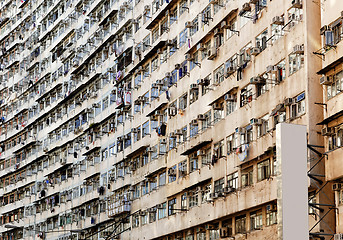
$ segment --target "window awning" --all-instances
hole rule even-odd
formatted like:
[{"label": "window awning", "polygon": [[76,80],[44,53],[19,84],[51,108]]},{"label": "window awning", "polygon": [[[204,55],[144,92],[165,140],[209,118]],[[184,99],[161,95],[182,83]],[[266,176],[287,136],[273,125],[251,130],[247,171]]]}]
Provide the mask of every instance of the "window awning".
[{"label": "window awning", "polygon": [[161,9],[159,13],[154,17],[153,17],[151,21],[145,28],[149,30],[154,28],[158,23],[166,14],[167,10],[171,9],[177,1],[178,0],[170,0],[170,1],[165,7]]},{"label": "window awning", "polygon": [[151,145],[145,145],[141,146],[135,150],[125,156],[125,159],[130,158],[137,154],[138,153],[143,152],[146,148],[150,146]]},{"label": "window awning", "polygon": [[98,151],[96,150],[100,150],[101,147],[99,146],[95,146],[91,148],[90,149],[81,155],[85,156],[90,155],[92,153]]},{"label": "window awning", "polygon": [[154,114],[154,112],[161,109],[168,104],[166,103],[168,102],[163,102],[160,104],[154,109],[145,116],[148,117],[149,117]]},{"label": "window awning", "polygon": [[238,89],[238,86],[234,86],[236,87],[233,87],[223,95],[222,95],[214,100],[209,104],[207,105],[209,106],[213,105],[213,104],[223,98],[224,98],[225,94],[229,93],[234,90]]},{"label": "window awning", "polygon": [[202,141],[193,146],[182,153],[180,154],[183,155],[188,155],[198,150],[212,142],[212,140],[207,140],[209,141]]},{"label": "window awning", "polygon": [[158,173],[166,169],[168,167],[164,166],[160,166],[160,167],[152,171],[145,176],[145,178],[149,178]]},{"label": "window awning", "polygon": [[343,63],[343,56],[341,57],[335,61],[331,63],[316,73],[319,75],[325,74],[326,73],[340,64]]},{"label": "window awning", "polygon": [[340,111],[326,118],[322,121],[316,124],[319,125],[323,125],[328,123],[342,116],[343,116],[343,110]]}]

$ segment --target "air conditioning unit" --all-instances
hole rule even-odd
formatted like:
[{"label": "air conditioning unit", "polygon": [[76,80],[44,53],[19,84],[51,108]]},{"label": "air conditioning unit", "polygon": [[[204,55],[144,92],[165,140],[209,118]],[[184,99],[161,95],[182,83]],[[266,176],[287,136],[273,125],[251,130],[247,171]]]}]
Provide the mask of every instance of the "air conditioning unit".
[{"label": "air conditioning unit", "polygon": [[183,135],[183,133],[182,129],[178,129],[175,131],[175,135],[180,135],[178,136]]},{"label": "air conditioning unit", "polygon": [[237,127],[235,130],[235,133],[242,134],[244,134],[246,131],[246,129],[241,127]]},{"label": "air conditioning unit", "polygon": [[145,5],[144,8],[144,14],[145,14],[150,11],[150,6],[149,5]]},{"label": "air conditioning unit", "polygon": [[330,30],[329,29],[327,25],[324,25],[320,30],[320,35],[324,35],[326,31]]},{"label": "air conditioning unit", "polygon": [[258,47],[254,47],[250,49],[250,54],[255,56],[259,54],[261,51],[262,50]]},{"label": "air conditioning unit", "polygon": [[176,107],[169,107],[168,110],[168,115],[171,116],[175,116],[177,114],[177,110]]},{"label": "air conditioning unit", "polygon": [[284,18],[281,16],[275,16],[274,18],[273,16],[272,23],[273,24],[280,25],[284,25]]},{"label": "air conditioning unit", "polygon": [[[214,230],[215,228],[216,227],[212,224],[206,224],[205,226],[205,230]],[[210,195],[211,195],[211,194],[210,193]]]},{"label": "air conditioning unit", "polygon": [[265,79],[261,78],[263,77],[258,76],[257,77],[253,77],[250,79],[250,83],[253,84],[261,84],[265,83]]},{"label": "air conditioning unit", "polygon": [[237,69],[233,66],[230,66],[226,68],[225,71],[225,77],[227,77],[234,73],[236,70]]},{"label": "air conditioning unit", "polygon": [[140,102],[145,102],[145,97],[144,96],[140,96],[136,99]]},{"label": "air conditioning unit", "polygon": [[168,175],[171,176],[175,176],[176,174],[176,169],[174,168],[169,168],[168,171]]},{"label": "air conditioning unit", "polygon": [[107,67],[107,72],[115,72],[115,67],[109,67],[108,69]]},{"label": "air conditioning unit", "polygon": [[322,76],[320,79],[320,84],[325,85],[331,85],[332,83],[332,79],[334,79],[330,76]]},{"label": "air conditioning unit", "polygon": [[221,22],[220,27],[221,28],[229,28],[229,27],[226,21],[225,20]]},{"label": "air conditioning unit", "polygon": [[176,138],[176,136],[174,132],[171,132],[169,135],[170,138]]},{"label": "air conditioning unit", "polygon": [[156,83],[158,86],[163,86],[165,81],[163,80],[157,80]]},{"label": "air conditioning unit", "polygon": [[196,84],[190,84],[190,90],[194,90],[198,89],[198,85]]},{"label": "air conditioning unit", "polygon": [[249,3],[245,3],[244,5],[243,3],[242,9],[243,11],[250,12],[251,11],[251,7]]},{"label": "air conditioning unit", "polygon": [[155,113],[155,115],[159,115],[159,116],[163,115],[163,111],[161,110],[156,110]]},{"label": "air conditioning unit", "polygon": [[154,152],[154,151],[153,147],[149,147],[145,150],[148,152]]},{"label": "air conditioning unit", "polygon": [[[209,197],[212,199],[217,199],[219,197],[218,194],[219,193],[214,192],[212,193],[210,193]],[[210,229],[212,228],[208,228],[206,229]]]},{"label": "air conditioning unit", "polygon": [[267,212],[276,211],[277,210],[277,206],[274,204],[270,204],[266,206],[266,208]]},{"label": "air conditioning unit", "polygon": [[197,120],[202,121],[206,120],[206,118],[204,114],[198,114],[197,116]]},{"label": "air conditioning unit", "polygon": [[292,8],[302,8],[302,1],[300,0],[292,0]]},{"label": "air conditioning unit", "polygon": [[225,194],[227,194],[235,191],[235,188],[229,186],[225,186],[227,187],[224,187],[223,192]]},{"label": "air conditioning unit", "polygon": [[268,73],[273,72],[277,72],[278,71],[278,67],[276,66],[271,65],[267,66],[267,71],[266,72]]},{"label": "air conditioning unit", "polygon": [[198,51],[202,51],[205,50],[205,47],[203,43],[198,43],[197,45],[197,49]]},{"label": "air conditioning unit", "polygon": [[186,55],[185,53],[185,60],[188,61],[192,61],[193,59],[191,54],[187,53]]},{"label": "air conditioning unit", "polygon": [[191,121],[191,125],[195,126],[198,125],[198,120],[197,119],[194,119]]},{"label": "air conditioning unit", "polygon": [[197,156],[205,156],[206,155],[206,151],[204,150],[198,150],[197,152]]},{"label": "air conditioning unit", "polygon": [[321,132],[322,136],[330,136],[334,134],[334,129],[330,127],[324,127]]},{"label": "air conditioning unit", "polygon": [[304,45],[295,45],[293,49],[293,53],[296,54],[304,54]]},{"label": "air conditioning unit", "polygon": [[216,58],[217,56],[217,48],[215,47],[213,47],[207,51],[207,58],[208,60],[212,60]]},{"label": "air conditioning unit", "polygon": [[293,98],[286,98],[284,101],[284,105],[287,106],[291,106],[289,105],[293,104]]},{"label": "air conditioning unit", "polygon": [[187,21],[185,24],[185,28],[193,28],[194,26],[192,22],[191,21]]},{"label": "air conditioning unit", "polygon": [[332,186],[332,190],[334,191],[338,191],[342,189],[342,183],[334,183]]},{"label": "air conditioning unit", "polygon": [[220,28],[215,28],[214,31],[214,36],[215,36],[221,33],[221,32]]},{"label": "air conditioning unit", "polygon": [[235,101],[235,96],[231,94],[225,94],[224,96],[224,100],[227,101]]},{"label": "air conditioning unit", "polygon": [[62,165],[66,164],[67,160],[66,158],[62,158],[61,157],[60,162]]},{"label": "air conditioning unit", "polygon": [[222,105],[219,103],[217,102],[213,104],[213,109],[216,110],[222,110]]},{"label": "air conditioning unit", "polygon": [[262,120],[260,119],[259,119],[254,118],[250,119],[250,124],[253,125],[261,125],[262,124]]},{"label": "air conditioning unit", "polygon": [[100,104],[98,103],[93,103],[92,106],[94,108],[100,108]]},{"label": "air conditioning unit", "polygon": [[90,98],[94,99],[97,98],[98,94],[96,92],[93,92],[90,94]]}]

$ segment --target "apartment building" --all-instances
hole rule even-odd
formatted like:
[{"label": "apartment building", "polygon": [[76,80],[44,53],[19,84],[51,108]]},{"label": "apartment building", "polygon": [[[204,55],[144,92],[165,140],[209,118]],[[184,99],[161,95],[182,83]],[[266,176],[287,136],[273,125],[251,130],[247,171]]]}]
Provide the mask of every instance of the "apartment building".
[{"label": "apartment building", "polygon": [[327,181],[333,182],[332,189],[334,193],[334,199],[331,203],[335,209],[336,231],[335,239],[343,239],[342,213],[340,211],[342,208],[342,196],[343,191],[342,186],[342,164],[340,164],[341,153],[339,149],[342,147],[342,105],[341,101],[342,65],[342,45],[341,41],[342,27],[342,13],[340,9],[343,7],[342,2],[328,1],[323,1],[321,7],[321,27],[320,31],[322,43],[314,53],[322,59],[322,66],[317,72],[320,77],[320,83],[323,89],[323,99],[322,106],[324,109],[324,119],[317,124],[322,127],[322,134],[325,140],[325,151],[326,155],[324,159],[326,167],[325,176]]},{"label": "apartment building", "polygon": [[[275,129],[279,122],[307,125],[309,152],[308,168],[312,175],[309,181],[309,216],[311,238],[330,239],[339,220],[329,203],[335,198],[331,187],[324,188],[327,182],[341,177],[339,161],[333,150],[326,161],[316,162],[322,158],[324,142],[320,124],[325,114],[324,124],[336,126],[340,105],[335,96],[339,91],[327,85],[328,95],[323,97],[318,71],[327,75],[328,66],[339,66],[339,44],[325,49],[326,60],[322,63],[322,55],[313,54],[323,46],[319,28],[333,23],[341,16],[334,0],[324,2],[304,0],[156,0],[152,1],[144,0],[5,0],[0,2],[1,87],[0,164],[1,240],[26,239],[136,239],[170,239],[203,240],[226,239],[278,239],[278,228]],[[332,140],[326,139],[325,145],[338,147],[338,137]],[[337,191],[336,199],[341,199],[341,192]]]}]

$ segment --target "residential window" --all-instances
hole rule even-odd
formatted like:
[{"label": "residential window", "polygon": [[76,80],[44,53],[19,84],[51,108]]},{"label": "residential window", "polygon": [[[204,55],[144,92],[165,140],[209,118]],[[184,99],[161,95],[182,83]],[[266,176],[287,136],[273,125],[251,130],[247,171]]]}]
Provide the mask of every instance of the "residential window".
[{"label": "residential window", "polygon": [[157,26],[156,28],[152,30],[152,43],[154,43],[159,37],[159,29]]},{"label": "residential window", "polygon": [[193,89],[191,89],[189,93],[190,94],[189,96],[190,100],[189,98],[190,105],[196,101],[198,100],[199,96],[199,89],[197,88]]},{"label": "residential window", "polygon": [[214,144],[214,154],[217,158],[221,158],[221,157],[225,156],[224,151],[224,140],[222,140]]},{"label": "residential window", "polygon": [[260,48],[261,52],[265,49],[267,48],[268,32],[267,28],[266,30],[264,30],[261,34],[256,37],[255,41],[256,47]]},{"label": "residential window", "polygon": [[264,161],[263,161],[257,164],[258,174],[258,179],[256,180],[260,181],[264,180],[270,177],[271,172],[270,169],[270,161],[269,159]]},{"label": "residential window", "polygon": [[199,30],[199,26],[198,17],[196,17],[192,22],[192,28],[190,28],[190,36],[192,36]]},{"label": "residential window", "polygon": [[229,174],[227,177],[227,186],[233,188],[233,189],[237,189],[238,187],[238,172],[234,172],[236,173]]},{"label": "residential window", "polygon": [[179,178],[182,177],[186,176],[187,174],[187,160],[185,160],[181,162],[178,164],[178,170]]},{"label": "residential window", "polygon": [[242,169],[241,178],[241,183],[242,187],[251,186],[253,183],[253,168],[252,166],[247,168],[243,170]]},{"label": "residential window", "polygon": [[211,110],[207,112],[204,115],[205,120],[203,121],[202,122],[202,126],[201,130],[204,131],[211,126],[212,123]]},{"label": "residential window", "polygon": [[151,208],[151,209],[149,213],[149,222],[151,223],[156,221],[156,215],[157,215],[156,211],[157,211],[156,207],[155,207]]},{"label": "residential window", "polygon": [[224,188],[224,178],[222,178],[220,179],[215,181],[214,184],[214,192],[217,193],[222,192]]},{"label": "residential window", "polygon": [[187,193],[183,193],[181,196],[181,209],[187,209]]},{"label": "residential window", "polygon": [[170,19],[170,25],[171,25],[176,21],[178,20],[178,10],[179,9],[175,8],[171,10],[170,11],[170,17],[169,15]]},{"label": "residential window", "polygon": [[209,92],[211,88],[210,89],[211,79],[211,74],[210,74],[204,78],[204,80],[206,84],[201,85],[202,96]]},{"label": "residential window", "polygon": [[176,210],[176,198],[172,198],[174,199],[170,199],[168,202],[168,213],[169,217],[170,215],[174,215],[176,213],[175,208]]},{"label": "residential window", "polygon": [[190,158],[189,162],[190,166],[190,173],[195,171],[199,168],[198,164],[199,166],[198,161],[198,157],[195,155],[191,157]]},{"label": "residential window", "polygon": [[332,79],[332,84],[328,85],[327,86],[327,98],[330,99],[340,93],[343,89],[343,71],[341,71],[336,74],[332,76],[327,76],[327,77]]},{"label": "residential window", "polygon": [[216,123],[220,121],[220,120],[224,118],[224,103],[223,101],[221,102],[216,102],[212,105],[213,109],[214,119],[213,123]]},{"label": "residential window", "polygon": [[167,211],[166,213],[167,209],[167,203],[165,202],[161,204],[160,205],[158,209],[158,219],[161,219],[166,217],[167,215]]},{"label": "residential window", "polygon": [[246,231],[246,216],[245,214],[240,216],[239,216],[235,218],[235,223],[236,223],[235,225],[236,233],[245,233]]},{"label": "residential window", "polygon": [[187,93],[186,93],[180,97],[179,100],[179,109],[184,110],[186,107],[187,109]]},{"label": "residential window", "polygon": [[202,26],[207,25],[208,25],[210,20],[212,20],[211,11],[211,5],[209,5],[201,12],[202,22]]},{"label": "residential window", "polygon": [[198,205],[198,197],[199,199],[198,191],[194,190],[190,190],[188,193],[189,201],[189,208],[191,208]]},{"label": "residential window", "polygon": [[303,67],[304,63],[304,54],[302,53],[293,53],[289,55],[289,75],[290,75],[296,72],[301,68]]},{"label": "residential window", "polygon": [[226,39],[228,39],[232,37],[233,35],[238,34],[237,29],[237,19],[236,17],[234,18],[228,22],[228,27],[226,31]]},{"label": "residential window", "polygon": [[304,114],[305,114],[305,93],[302,93],[300,94],[294,98],[295,103],[290,106],[291,114],[291,119],[293,119],[298,117]]},{"label": "residential window", "polygon": [[220,82],[224,81],[224,64],[222,64],[222,65],[215,70],[214,70],[213,74],[214,78],[214,83],[217,84],[222,83]]},{"label": "residential window", "polygon": [[179,35],[179,48],[180,48],[187,42],[187,38],[188,30],[186,27]]},{"label": "residential window", "polygon": [[226,101],[226,115],[228,115],[235,111],[237,108],[237,94],[231,94],[231,99],[227,100]]},{"label": "residential window", "polygon": [[250,215],[250,229],[253,230],[257,230],[262,229],[262,210],[257,210],[259,211],[251,212]]},{"label": "residential window", "polygon": [[198,123],[194,124],[190,124],[190,138],[192,138],[196,136],[197,136],[198,132]]},{"label": "residential window", "polygon": [[134,228],[139,227],[139,214],[134,214],[132,217],[132,227]]},{"label": "residential window", "polygon": [[268,129],[269,117],[270,116],[266,115],[261,118],[261,124],[257,125],[257,136],[260,137],[265,136],[263,135],[267,134],[269,127]]},{"label": "residential window", "polygon": [[164,186],[166,183],[166,172],[162,172],[164,173],[159,174],[159,186]]},{"label": "residential window", "polygon": [[234,135],[236,134],[231,134],[233,135],[228,136],[226,140],[227,146],[227,154],[229,154],[235,151],[236,148]]},{"label": "residential window", "polygon": [[172,167],[168,169],[168,182],[170,183],[176,181],[176,178],[177,166],[176,165],[172,166]]},{"label": "residential window", "polygon": [[276,24],[272,24],[271,27],[271,32],[272,36],[271,39],[271,43],[273,43],[277,40],[284,36],[285,32],[283,28],[284,28],[284,25]]},{"label": "residential window", "polygon": [[189,12],[188,4],[188,0],[181,0],[179,7],[179,10],[180,16],[185,12],[188,10]]},{"label": "residential window", "polygon": [[168,23],[168,19],[166,16],[161,22],[161,26],[160,35],[162,35],[169,30]]},{"label": "residential window", "polygon": [[252,87],[253,86],[249,85],[248,86],[242,89],[241,88],[240,101],[240,107],[242,107],[247,104],[251,102],[252,101],[253,91]]},{"label": "residential window", "polygon": [[266,207],[266,225],[269,226],[273,224],[276,224],[277,222],[277,212],[276,207],[277,206],[273,205],[268,205],[271,206],[275,206],[275,207],[272,208],[274,209],[268,209],[270,208]]},{"label": "residential window", "polygon": [[149,121],[148,121],[144,123],[143,122],[142,129],[142,138],[143,138],[147,135],[149,135]]}]

